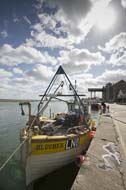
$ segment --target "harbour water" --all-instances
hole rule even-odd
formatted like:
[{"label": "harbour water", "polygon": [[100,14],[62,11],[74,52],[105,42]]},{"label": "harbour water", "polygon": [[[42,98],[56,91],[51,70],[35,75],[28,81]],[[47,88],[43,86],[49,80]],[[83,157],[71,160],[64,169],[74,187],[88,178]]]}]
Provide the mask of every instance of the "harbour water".
[{"label": "harbour water", "polygon": [[[20,138],[19,134],[20,128],[24,127],[27,121],[27,115],[22,117],[20,109],[19,104],[18,102],[10,102],[4,103],[6,102],[0,102],[0,167],[1,167],[3,163],[7,160],[10,155],[20,143]],[[20,151],[18,151],[15,155],[9,162],[0,172],[0,190],[13,190],[11,189],[25,190],[27,189],[25,185],[25,173],[21,165],[20,160]],[[36,184],[34,188],[36,190],[42,189],[44,190],[49,189],[47,190],[53,189],[52,186],[55,182],[54,181],[55,179],[57,184],[61,185],[61,183],[59,178],[60,176],[64,185],[66,184],[65,179],[67,182],[69,178],[73,181],[74,174],[75,176],[78,170],[78,169],[75,165],[71,164],[67,167],[66,167],[59,171],[55,172],[47,177],[40,180]],[[97,121],[98,114],[96,112],[92,112],[92,117]],[[36,103],[33,103],[33,112],[36,113],[35,109]],[[60,186],[61,187],[65,190],[69,189],[67,185],[67,188]],[[59,106],[56,106],[57,111],[60,110]],[[66,111],[66,106],[65,108],[64,106],[62,111]],[[55,189],[59,189],[58,186],[54,186]],[[53,112],[54,110],[55,112],[55,106],[54,108]],[[26,107],[25,110],[27,111]]]}]

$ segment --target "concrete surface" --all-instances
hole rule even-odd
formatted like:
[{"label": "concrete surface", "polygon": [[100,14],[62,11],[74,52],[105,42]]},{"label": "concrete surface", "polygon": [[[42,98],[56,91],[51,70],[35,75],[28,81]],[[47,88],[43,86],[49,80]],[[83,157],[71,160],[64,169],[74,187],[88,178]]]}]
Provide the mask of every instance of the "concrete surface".
[{"label": "concrete surface", "polygon": [[126,105],[110,104],[109,107],[110,105],[110,110],[112,118],[116,128],[119,138],[121,145],[122,157],[123,155],[124,160],[126,160]]},{"label": "concrete surface", "polygon": [[118,133],[117,129],[110,114],[105,114],[107,115],[101,115],[98,127],[96,132],[95,137],[92,141],[87,153],[86,159],[81,167],[72,187],[71,190],[126,190],[126,182],[124,165],[124,161],[125,157],[122,156],[122,146],[120,142],[120,137]]},{"label": "concrete surface", "polygon": [[126,186],[126,105],[112,104],[108,105],[110,106],[110,111],[113,121],[114,122],[116,131],[118,136],[120,151],[122,160],[121,165],[121,170],[123,174],[125,188]]}]

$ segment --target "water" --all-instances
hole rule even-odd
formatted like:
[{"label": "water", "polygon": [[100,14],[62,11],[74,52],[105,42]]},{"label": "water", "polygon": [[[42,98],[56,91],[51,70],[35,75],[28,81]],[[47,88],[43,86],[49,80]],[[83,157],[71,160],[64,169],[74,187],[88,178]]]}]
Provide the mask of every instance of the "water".
[{"label": "water", "polygon": [[[4,102],[0,103],[0,165],[2,165],[8,157],[14,150],[17,147],[20,142],[19,131],[22,126],[26,123],[27,117],[22,117],[20,113],[20,108],[18,105],[18,103],[2,103]],[[17,152],[17,153],[9,163],[0,173],[0,190],[9,190],[14,189],[25,190],[25,183],[24,172],[22,168],[21,168],[19,156],[21,152]]]},{"label": "water", "polygon": [[[25,124],[27,121],[27,116],[21,116],[21,113],[20,108],[18,103],[8,103],[0,102],[0,166],[4,163],[9,156],[15,149],[20,143],[20,139],[19,132],[21,128],[25,126]],[[14,157],[12,159],[2,171],[0,171],[0,190],[14,190],[16,189],[21,190],[25,190],[27,189],[25,185],[25,173],[21,165],[20,160],[20,151],[18,151]],[[76,174],[77,174],[78,168],[72,164],[71,163],[68,167],[64,167],[63,169],[48,176],[40,180],[36,184],[34,188],[35,190],[44,189],[42,190],[51,189],[60,189],[56,185],[60,184],[64,190],[71,189],[69,188],[61,185],[61,181],[60,182],[59,176],[61,179],[63,175],[63,184],[65,185],[69,178],[69,182],[72,181]],[[62,108],[62,111],[67,111],[65,107],[61,106],[61,103],[60,106],[54,107],[53,106],[52,113],[56,110],[60,111],[60,108]],[[33,108],[32,112],[36,113],[35,109],[36,105],[36,103],[32,103]],[[93,112],[93,119],[94,117],[97,121],[97,113]],[[49,113],[50,106],[46,113],[46,114],[50,114]],[[27,111],[27,107],[26,106],[25,111]],[[54,185],[54,188],[52,188],[52,185]],[[58,176],[58,181],[57,179]]]}]

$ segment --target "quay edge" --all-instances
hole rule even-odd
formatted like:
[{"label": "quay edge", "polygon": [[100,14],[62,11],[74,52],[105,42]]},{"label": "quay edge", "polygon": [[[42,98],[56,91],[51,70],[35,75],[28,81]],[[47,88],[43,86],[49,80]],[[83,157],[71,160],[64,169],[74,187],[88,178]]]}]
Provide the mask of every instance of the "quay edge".
[{"label": "quay edge", "polygon": [[87,152],[86,159],[87,160],[83,163],[73,184],[71,190],[105,190],[103,189],[110,190],[126,190],[126,175],[125,170],[122,169],[123,158],[122,156],[120,142],[118,138],[118,134],[115,127],[113,120],[110,114],[103,114],[105,115],[101,115],[98,127],[96,132],[95,137],[92,141],[90,146]]}]

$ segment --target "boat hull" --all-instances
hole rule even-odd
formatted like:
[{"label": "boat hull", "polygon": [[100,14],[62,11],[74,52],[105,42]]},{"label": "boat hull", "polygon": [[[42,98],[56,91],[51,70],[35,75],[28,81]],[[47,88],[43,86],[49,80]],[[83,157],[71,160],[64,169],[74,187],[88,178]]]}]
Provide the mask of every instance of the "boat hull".
[{"label": "boat hull", "polygon": [[77,156],[79,155],[88,148],[90,141],[90,130],[85,133],[80,135],[68,135],[67,137],[63,136],[58,138],[54,137],[51,138],[51,137],[46,140],[40,139],[43,137],[37,139],[34,137],[31,142],[30,153],[28,154],[29,151],[25,151],[27,152],[25,165],[26,173],[26,185],[28,185],[33,182],[37,179],[46,175],[74,161],[76,161]]},{"label": "boat hull", "polygon": [[94,111],[99,111],[100,107],[100,105],[98,104],[91,104],[91,110]]}]

